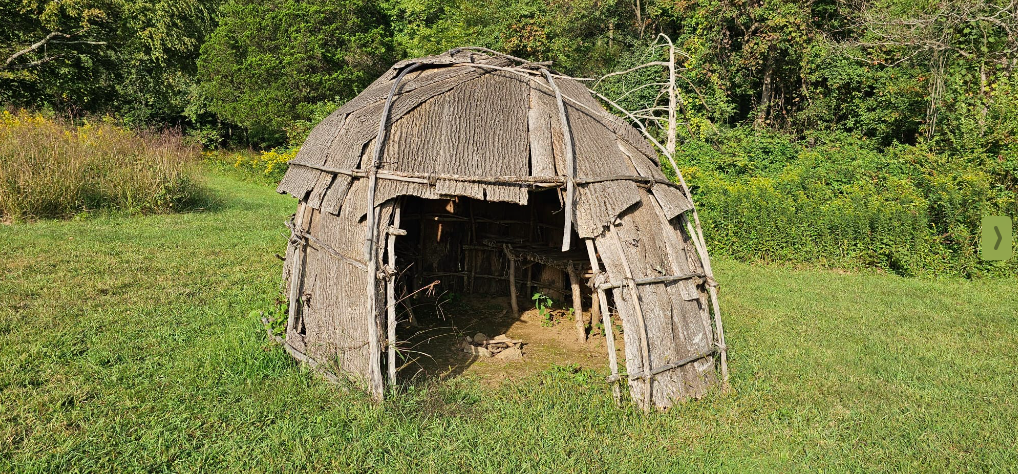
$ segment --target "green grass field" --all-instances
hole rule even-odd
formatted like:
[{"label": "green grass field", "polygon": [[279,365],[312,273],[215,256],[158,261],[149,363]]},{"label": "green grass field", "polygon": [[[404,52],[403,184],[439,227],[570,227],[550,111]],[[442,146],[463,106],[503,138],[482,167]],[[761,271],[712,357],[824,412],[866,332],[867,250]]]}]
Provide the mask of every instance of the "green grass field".
[{"label": "green grass field", "polygon": [[268,344],[261,326],[248,312],[271,307],[279,282],[286,219],[295,203],[265,187],[213,172],[208,179],[219,203],[204,212],[136,217],[109,217],[0,226],[0,472],[151,471],[226,471],[555,472],[586,471],[644,472],[765,471],[1016,471],[1018,463],[1018,285],[1015,280],[909,279],[872,273],[853,274],[749,265],[719,258],[716,264],[731,358],[732,390],[652,415],[614,406],[601,372],[554,369],[493,389],[467,377],[407,390],[378,407],[360,393],[339,390],[294,365],[280,349]]}]

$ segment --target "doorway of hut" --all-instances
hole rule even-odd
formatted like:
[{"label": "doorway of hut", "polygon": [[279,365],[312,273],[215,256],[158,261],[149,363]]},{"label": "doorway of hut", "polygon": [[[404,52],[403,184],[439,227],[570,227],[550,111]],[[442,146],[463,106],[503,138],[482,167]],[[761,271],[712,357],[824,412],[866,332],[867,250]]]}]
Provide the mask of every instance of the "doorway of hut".
[{"label": "doorway of hut", "polygon": [[[563,206],[556,190],[530,192],[527,206],[460,197],[436,200],[405,196],[400,203],[400,227],[406,234],[395,238],[394,298],[395,302],[398,380],[448,378],[466,373],[478,376],[484,383],[515,379],[555,366],[606,368],[606,345],[600,307],[586,283],[591,275],[590,257],[583,242],[573,230],[571,251],[562,252]],[[621,321],[612,322],[616,338],[620,337]]]}]

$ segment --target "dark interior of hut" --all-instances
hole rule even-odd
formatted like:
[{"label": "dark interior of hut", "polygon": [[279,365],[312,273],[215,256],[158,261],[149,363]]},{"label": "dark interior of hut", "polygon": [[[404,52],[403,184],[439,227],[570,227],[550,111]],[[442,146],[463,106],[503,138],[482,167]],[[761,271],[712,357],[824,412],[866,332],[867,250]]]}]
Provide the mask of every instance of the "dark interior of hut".
[{"label": "dark interior of hut", "polygon": [[[528,206],[460,197],[438,200],[407,198],[401,203],[400,226],[407,234],[395,239],[396,277],[394,296],[396,303],[398,362],[401,380],[459,375],[480,360],[491,359],[494,365],[535,358],[541,354],[558,354],[560,363],[585,356],[556,346],[579,343],[588,357],[604,361],[603,344],[584,344],[584,332],[601,332],[600,311],[591,311],[591,292],[586,283],[591,275],[590,259],[583,241],[572,231],[570,252],[561,252],[564,214],[558,191],[530,192]],[[578,290],[580,301],[574,300],[573,289]],[[581,311],[572,310],[580,302]]]}]

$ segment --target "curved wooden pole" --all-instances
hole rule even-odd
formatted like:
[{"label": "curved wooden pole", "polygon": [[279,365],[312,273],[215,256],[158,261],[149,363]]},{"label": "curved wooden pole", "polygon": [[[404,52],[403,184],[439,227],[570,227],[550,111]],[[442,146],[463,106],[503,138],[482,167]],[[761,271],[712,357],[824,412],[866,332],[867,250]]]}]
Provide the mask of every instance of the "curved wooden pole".
[{"label": "curved wooden pole", "polygon": [[364,251],[368,269],[367,274],[367,286],[369,322],[368,326],[369,340],[369,383],[373,397],[377,400],[382,400],[384,396],[381,369],[380,334],[377,312],[377,278],[378,263],[376,257],[378,208],[375,204],[378,171],[381,166],[381,158],[388,127],[388,120],[391,110],[392,102],[402,80],[407,74],[417,68],[418,64],[413,63],[401,71],[394,81],[382,111],[378,133],[376,138],[372,164],[369,169],[367,194],[368,206]]},{"label": "curved wooden pole", "polygon": [[572,134],[561,91],[555,83],[548,69],[541,69],[549,84],[555,93],[557,106],[559,111],[559,118],[562,124],[564,156],[566,169],[564,174],[566,188],[563,238],[561,251],[565,252],[569,250],[571,246],[572,224],[574,211],[575,191],[575,163]]}]

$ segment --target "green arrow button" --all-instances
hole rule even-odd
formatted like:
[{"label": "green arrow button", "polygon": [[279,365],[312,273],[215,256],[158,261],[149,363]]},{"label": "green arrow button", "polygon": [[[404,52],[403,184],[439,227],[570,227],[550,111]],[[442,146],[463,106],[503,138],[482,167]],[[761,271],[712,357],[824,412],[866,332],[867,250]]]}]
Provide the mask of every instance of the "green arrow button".
[{"label": "green arrow button", "polygon": [[1013,242],[1012,219],[1007,216],[987,216],[982,219],[980,246],[980,257],[985,260],[1007,260],[1012,256]]}]

